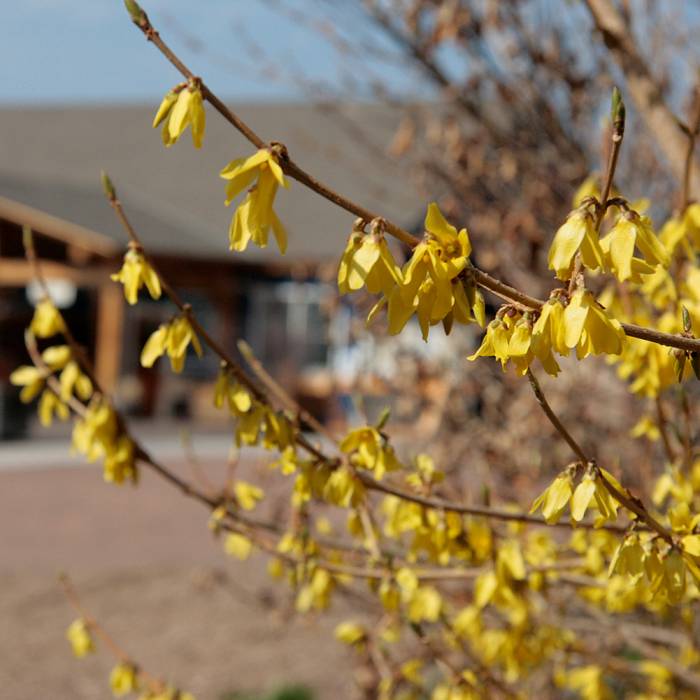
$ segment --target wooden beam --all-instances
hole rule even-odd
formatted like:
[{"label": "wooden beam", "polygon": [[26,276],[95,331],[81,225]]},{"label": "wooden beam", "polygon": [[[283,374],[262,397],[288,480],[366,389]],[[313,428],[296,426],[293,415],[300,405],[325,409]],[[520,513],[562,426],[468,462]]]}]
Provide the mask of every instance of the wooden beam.
[{"label": "wooden beam", "polygon": [[[79,287],[94,287],[102,285],[109,279],[109,273],[114,270],[104,267],[77,268],[53,261],[41,260],[41,266],[42,272],[47,279],[64,279],[72,282]],[[0,258],[0,287],[24,287],[35,277],[31,266],[26,260],[19,258]]]},{"label": "wooden beam", "polygon": [[18,225],[28,225],[36,232],[89,251],[93,253],[107,257],[112,257],[124,248],[107,236],[90,229],[49,214],[29,206],[4,197],[0,196],[0,216]]},{"label": "wooden beam", "polygon": [[116,387],[121,364],[125,302],[121,286],[110,283],[97,288],[97,324],[95,346],[95,370],[97,378],[105,391],[112,392]]}]

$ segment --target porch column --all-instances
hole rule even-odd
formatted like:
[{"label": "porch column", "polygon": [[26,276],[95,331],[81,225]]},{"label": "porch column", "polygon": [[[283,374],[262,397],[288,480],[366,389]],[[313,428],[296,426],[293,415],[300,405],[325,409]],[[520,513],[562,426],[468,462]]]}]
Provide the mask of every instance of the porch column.
[{"label": "porch column", "polygon": [[123,334],[124,308],[125,303],[121,285],[110,283],[97,287],[97,317],[95,343],[95,370],[97,378],[106,391],[114,391],[120,371]]}]

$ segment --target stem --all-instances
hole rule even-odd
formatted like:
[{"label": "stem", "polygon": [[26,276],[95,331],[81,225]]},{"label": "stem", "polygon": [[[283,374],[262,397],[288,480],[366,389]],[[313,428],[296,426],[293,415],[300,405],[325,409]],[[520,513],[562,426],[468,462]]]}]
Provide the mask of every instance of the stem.
[{"label": "stem", "polygon": [[580,462],[584,465],[590,461],[579,445],[564,426],[551,408],[544,394],[538,381],[532,371],[528,368],[526,373],[532,389],[539,404],[546,416],[577,456]]},{"label": "stem", "polygon": [[681,195],[680,215],[683,215],[690,202],[691,180],[692,172],[693,158],[697,135],[700,128],[700,86],[696,85],[694,92],[694,103],[691,112],[691,117],[688,132],[688,141],[686,153],[684,161],[684,166]]},{"label": "stem", "polygon": [[[359,204],[335,191],[305,171],[287,155],[280,158],[279,164],[287,175],[343,209],[367,221],[383,218],[387,232],[411,248],[416,246],[421,240],[391,221],[365,208]],[[517,290],[472,266],[471,273],[479,285],[497,295],[522,304],[535,310],[540,308],[544,302]],[[678,336],[623,323],[622,327],[627,335],[651,342],[690,351],[700,351],[700,340]],[[268,145],[239,117],[222,103],[199,78],[203,96],[217,111],[257,148],[263,148]],[[144,22],[137,25],[145,35],[186,79],[194,79],[194,75],[190,70],[171,50],[146,18]],[[281,148],[282,153],[287,154],[286,148]]]},{"label": "stem", "polygon": [[[628,510],[634,513],[654,531],[658,534],[672,546],[676,546],[672,533],[660,524],[646,509],[640,500],[620,491],[611,483],[607,479],[602,472],[598,471],[598,478],[612,497]],[[534,393],[545,414],[552,424],[566,441],[584,465],[591,461],[586,456],[582,449],[566,429],[554,413],[545,397],[537,380],[528,367],[527,374]]]}]

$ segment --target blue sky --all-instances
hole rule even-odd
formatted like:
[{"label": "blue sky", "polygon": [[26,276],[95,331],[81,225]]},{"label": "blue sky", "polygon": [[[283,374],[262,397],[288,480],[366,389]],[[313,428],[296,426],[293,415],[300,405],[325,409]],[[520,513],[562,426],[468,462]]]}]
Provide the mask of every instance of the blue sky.
[{"label": "blue sky", "polygon": [[[3,2],[0,36],[0,104],[18,104],[120,102],[142,102],[156,99],[178,80],[177,74],[129,21],[121,0],[18,0]],[[336,83],[340,56],[315,32],[298,25],[269,7],[265,0],[143,0],[142,5],[163,35],[195,72],[204,76],[213,89],[224,96],[256,100],[300,98],[305,92],[285,76],[263,77],[264,63],[250,55],[248,40],[241,36],[241,31],[266,47],[266,53],[298,76],[303,72],[310,79]],[[379,71],[399,91],[410,90],[412,79],[405,69],[383,67]],[[314,0],[294,0],[289,4],[302,8],[316,8]],[[203,45],[197,48],[191,46],[190,36],[203,41]]]}]

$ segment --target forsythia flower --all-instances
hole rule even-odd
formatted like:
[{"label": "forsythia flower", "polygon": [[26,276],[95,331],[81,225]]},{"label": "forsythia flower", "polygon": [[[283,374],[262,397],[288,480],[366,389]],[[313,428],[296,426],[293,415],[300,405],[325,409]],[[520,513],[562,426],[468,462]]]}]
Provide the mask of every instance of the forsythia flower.
[{"label": "forsythia flower", "polygon": [[220,176],[228,181],[226,188],[226,206],[257,178],[257,182],[249,190],[244,200],[237,208],[232,220],[229,230],[230,250],[244,251],[250,241],[263,248],[267,246],[270,227],[274,234],[280,251],[283,255],[287,246],[287,236],[286,231],[273,209],[274,199],[279,186],[288,187],[288,183],[275,155],[268,149],[262,149],[250,157],[237,159],[231,162],[221,171]]},{"label": "forsythia flower", "polygon": [[187,349],[190,342],[198,356],[202,356],[202,348],[198,338],[187,317],[182,314],[169,323],[163,324],[149,337],[141,353],[141,364],[145,367],[150,368],[160,356],[167,353],[170,359],[172,370],[177,373],[181,372],[184,366]]},{"label": "forsythia flower", "polygon": [[603,675],[603,670],[600,666],[590,665],[563,672],[557,679],[559,685],[571,690],[578,692],[583,700],[613,700],[615,696],[610,688],[605,682]]},{"label": "forsythia flower", "polygon": [[128,479],[135,483],[138,478],[134,445],[129,436],[119,433],[119,425],[116,414],[108,401],[96,395],[87,407],[84,416],[75,422],[72,442],[75,449],[86,456],[90,462],[100,457],[104,457],[104,470],[103,474],[105,481],[120,484]]},{"label": "forsythia flower", "polygon": [[138,473],[135,460],[135,451],[133,442],[127,435],[121,435],[106,451],[104,461],[103,476],[105,481],[112,483],[121,484],[128,480],[135,484],[138,479]]},{"label": "forsythia flower", "polygon": [[[667,268],[670,261],[667,251],[655,235],[651,227],[651,223],[648,217],[639,215],[632,211],[623,211],[610,231],[600,242],[601,247],[605,255],[606,264],[621,282],[631,278],[639,280],[639,275],[654,273],[656,264]],[[643,256],[643,260],[634,257],[635,247],[639,249]]]},{"label": "forsythia flower", "polygon": [[571,466],[558,475],[549,487],[533,502],[530,512],[534,513],[541,508],[544,519],[548,524],[557,523],[569,503],[572,517],[573,522],[580,522],[589,507],[595,506],[600,513],[595,522],[596,527],[616,519],[619,503],[610,493],[603,483],[603,478],[620,493],[626,493],[617,480],[607,471],[593,464],[588,464],[580,481],[574,490],[575,467]]},{"label": "forsythia flower", "polygon": [[619,322],[608,316],[604,309],[597,302],[591,292],[585,289],[579,289],[573,295],[563,314],[565,330],[564,340],[567,347],[572,349],[576,348],[578,358],[580,359],[590,354],[619,354],[624,346],[625,334]]},{"label": "forsythia flower", "polygon": [[379,231],[368,234],[355,230],[350,235],[347,246],[341,259],[338,272],[338,285],[341,295],[358,290],[365,284],[369,293],[375,294],[382,293],[387,296],[396,284],[401,284],[401,272],[394,261],[385,239]]},{"label": "forsythia flower", "polygon": [[381,479],[385,472],[399,469],[401,466],[396,457],[393,448],[379,430],[371,426],[366,426],[351,431],[341,442],[339,446],[343,452],[351,455],[350,460],[356,466],[372,471],[377,479]]},{"label": "forsythia flower", "polygon": [[43,299],[37,305],[29,328],[32,333],[39,338],[47,338],[63,332],[65,328],[63,319],[59,311],[49,299]]},{"label": "forsythia flower", "polygon": [[571,501],[571,516],[574,521],[580,522],[583,518],[588,507],[594,502],[600,514],[600,522],[616,520],[619,504],[611,495],[606,488],[602,480],[604,478],[620,492],[621,488],[619,484],[606,470],[599,470],[603,473],[601,478],[598,468],[594,467],[587,470],[573,494]]},{"label": "forsythia flower", "polygon": [[92,383],[89,378],[80,371],[80,367],[77,362],[71,360],[64,367],[59,377],[60,389],[60,397],[62,401],[66,402],[71,398],[74,392],[80,399],[86,401],[91,397],[93,390]]},{"label": "forsythia flower", "polygon": [[56,415],[59,419],[64,421],[68,419],[70,415],[69,407],[50,389],[46,389],[42,394],[39,402],[38,411],[38,415],[42,426],[47,427],[52,424],[54,415]]},{"label": "forsythia flower", "polygon": [[237,501],[240,507],[245,510],[253,510],[259,501],[263,498],[264,494],[263,490],[258,487],[243,481],[237,481],[234,486],[234,493]]},{"label": "forsythia flower", "polygon": [[138,690],[138,673],[136,667],[130,663],[118,663],[112,670],[110,676],[110,686],[113,693],[117,698],[128,693]]},{"label": "forsythia flower", "polygon": [[389,328],[391,334],[399,333],[413,314],[417,315],[423,337],[427,341],[430,326],[442,321],[446,332],[450,331],[454,321],[465,324],[475,320],[483,325],[484,305],[483,298],[471,280],[462,280],[459,276],[469,265],[471,245],[466,228],[459,231],[446,221],[435,203],[430,203],[425,221],[426,238],[414,248],[411,258],[402,269],[402,280],[374,306],[368,317],[369,321],[387,303]]},{"label": "forsythia flower", "polygon": [[83,618],[73,621],[66,631],[66,637],[70,643],[75,656],[81,658],[94,651],[94,643],[88,626]]},{"label": "forsythia flower", "polygon": [[569,350],[565,341],[564,306],[556,296],[550,298],[541,308],[540,313],[533,327],[531,345],[535,354],[539,357],[543,356],[550,349],[563,356],[568,356]]},{"label": "forsythia flower", "polygon": [[134,247],[130,247],[124,257],[123,265],[119,272],[111,275],[111,280],[123,283],[125,298],[130,305],[136,304],[139,290],[145,284],[152,298],[159,299],[161,295],[161,287],[159,277],[147,261],[141,251]]},{"label": "forsythia flower", "polygon": [[516,312],[512,315],[506,313],[498,317],[487,326],[486,333],[480,346],[475,353],[468,357],[468,360],[473,361],[480,357],[492,356],[499,360],[504,370],[507,362],[511,360],[520,376],[524,374],[535,357],[539,358],[544,368],[548,373],[556,376],[560,369],[552,354],[552,349],[550,345],[544,342],[534,343],[533,328],[531,314],[520,315]]},{"label": "forsythia flower", "polygon": [[683,214],[680,218],[673,218],[666,222],[660,231],[659,238],[669,253],[673,253],[678,245],[682,244],[685,252],[691,260],[694,256],[693,247],[697,248],[700,244],[700,203],[695,202],[689,205]]},{"label": "forsythia flower", "polygon": [[20,394],[20,400],[24,403],[28,403],[34,399],[43,389],[45,380],[45,373],[36,367],[27,365],[22,365],[12,372],[9,379],[11,384],[22,387]]},{"label": "forsythia flower", "polygon": [[193,80],[187,85],[176,88],[166,94],[157,112],[153,122],[154,129],[164,122],[162,133],[163,143],[168,147],[174,144],[191,124],[193,141],[195,148],[200,148],[202,144],[206,125],[206,117],[201,90],[197,82]]},{"label": "forsythia flower", "polygon": [[350,645],[355,645],[365,640],[367,636],[367,632],[364,626],[358,623],[350,621],[346,621],[337,625],[335,629],[335,636],[338,640]]},{"label": "forsythia flower", "polygon": [[565,280],[570,277],[572,265],[576,253],[580,251],[583,264],[590,269],[602,268],[603,264],[603,254],[595,229],[593,216],[585,205],[570,213],[565,223],[557,230],[551,246],[548,257],[549,268],[554,270],[559,279]]},{"label": "forsythia flower", "polygon": [[224,541],[224,548],[227,554],[234,556],[241,560],[246,560],[249,556],[252,550],[252,543],[250,539],[243,534],[231,532],[233,533],[228,533]]},{"label": "forsythia flower", "polygon": [[529,513],[533,513],[542,507],[542,514],[545,520],[549,525],[558,522],[573,494],[573,470],[567,469],[556,477],[554,481],[535,499]]}]

